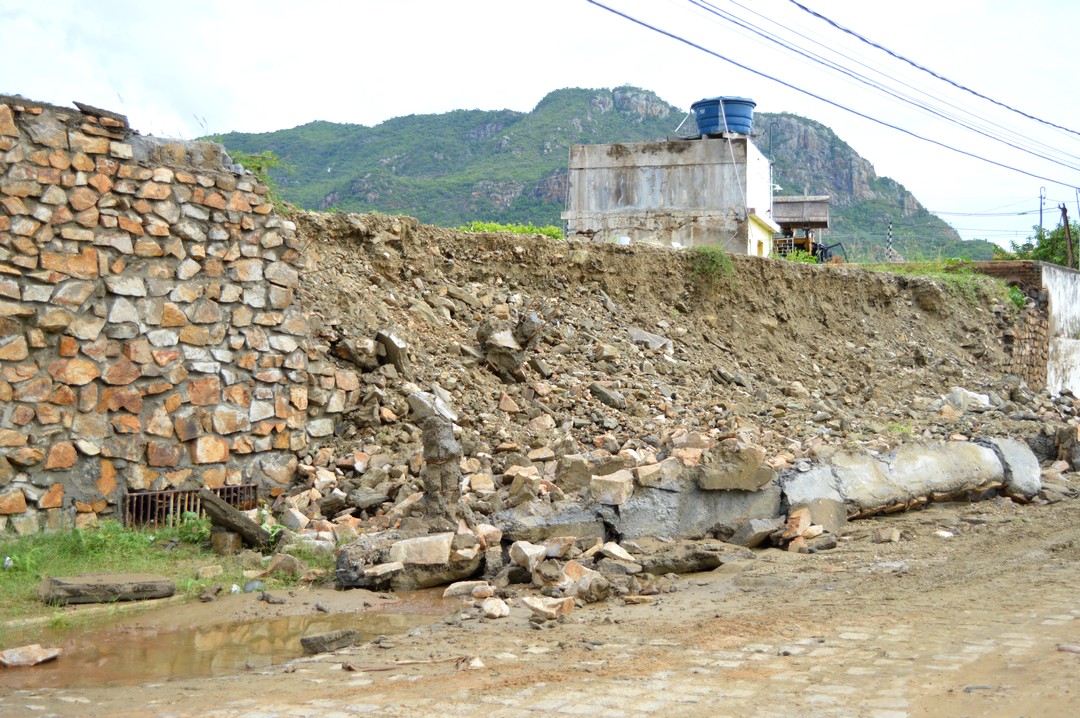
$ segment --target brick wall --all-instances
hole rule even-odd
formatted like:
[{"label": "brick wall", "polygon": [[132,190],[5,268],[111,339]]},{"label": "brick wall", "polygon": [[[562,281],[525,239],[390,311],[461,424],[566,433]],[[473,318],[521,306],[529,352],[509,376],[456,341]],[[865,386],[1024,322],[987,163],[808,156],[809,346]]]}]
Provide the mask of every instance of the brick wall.
[{"label": "brick wall", "polygon": [[[133,133],[122,116],[85,107],[80,111],[0,96],[0,531],[24,532],[95,523],[98,515],[117,515],[126,492],[256,483],[263,492],[289,484],[309,439],[334,431],[325,404],[356,385],[355,378],[309,374],[309,327],[295,294],[305,262],[294,224],[275,213],[262,184],[226,169],[220,145],[145,138]],[[309,406],[309,382],[324,399],[322,407]]]},{"label": "brick wall", "polygon": [[1034,388],[1040,389],[1046,386],[1049,355],[1049,324],[1050,308],[1047,293],[1044,288],[1041,262],[1021,260],[976,262],[972,266],[977,272],[998,278],[1013,286],[1017,286],[1030,298],[1034,300],[1034,305],[1024,311],[1012,329],[1007,330],[1002,337],[1010,356],[1007,364],[1001,368],[1002,373],[1019,376]]}]

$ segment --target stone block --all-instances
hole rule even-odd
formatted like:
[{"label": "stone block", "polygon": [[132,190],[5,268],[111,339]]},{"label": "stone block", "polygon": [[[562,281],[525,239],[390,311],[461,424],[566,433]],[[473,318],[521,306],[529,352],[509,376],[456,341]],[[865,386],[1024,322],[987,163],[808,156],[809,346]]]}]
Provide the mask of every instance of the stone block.
[{"label": "stone block", "polygon": [[775,471],[764,464],[765,451],[762,447],[731,440],[720,444],[702,456],[702,462],[697,466],[696,479],[699,487],[704,490],[734,490],[757,491],[775,478]]},{"label": "stone block", "polygon": [[451,548],[454,536],[453,532],[447,532],[398,541],[390,549],[388,558],[389,562],[399,562],[405,564],[435,565],[449,563]]},{"label": "stone block", "polygon": [[229,444],[227,440],[219,436],[210,435],[197,438],[191,444],[191,460],[197,464],[220,463],[227,461],[229,457]]},{"label": "stone block", "polygon": [[14,487],[0,492],[0,515],[7,515],[20,514],[27,511],[27,504],[25,495],[20,488]]},{"label": "stone block", "polygon": [[545,545],[539,545],[524,541],[516,541],[511,545],[509,553],[510,559],[516,564],[523,567],[530,573],[534,571],[539,563],[545,559],[547,555],[547,549]]},{"label": "stone block", "polygon": [[600,504],[611,505],[620,505],[629,500],[634,490],[634,478],[632,472],[624,469],[607,475],[593,476],[590,482],[590,488],[593,500]]},{"label": "stone block", "polygon": [[70,442],[62,441],[53,445],[49,450],[44,467],[47,470],[51,470],[66,469],[74,466],[77,456],[74,445]]},{"label": "stone block", "polygon": [[781,519],[765,518],[753,518],[743,521],[727,543],[750,548],[755,548],[765,542],[771,534],[778,530],[783,525]]}]

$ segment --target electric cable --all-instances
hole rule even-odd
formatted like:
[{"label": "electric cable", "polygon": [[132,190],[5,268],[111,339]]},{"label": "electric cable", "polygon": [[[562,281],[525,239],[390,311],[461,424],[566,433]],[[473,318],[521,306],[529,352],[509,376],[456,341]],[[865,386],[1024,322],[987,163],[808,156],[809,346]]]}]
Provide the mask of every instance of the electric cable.
[{"label": "electric cable", "polygon": [[[691,4],[808,60],[828,68],[903,103],[911,105],[927,113],[1020,151],[1073,170],[1080,170],[1080,166],[1069,164],[1032,148],[1038,146],[1067,159],[1080,160],[1080,156],[1070,154],[1059,149],[1025,136],[1020,132],[981,117],[976,117],[975,113],[967,110],[902,81],[833,49],[834,53],[847,60],[862,66],[893,82],[925,95],[930,99],[973,117],[987,125],[997,128],[1007,134],[1003,136],[990,128],[984,129],[974,122],[964,119],[953,113],[935,107],[929,103],[898,90],[891,89],[863,74],[847,68],[819,54],[799,47],[705,0],[688,0]],[[812,39],[773,20],[765,18],[780,28],[812,42]],[[733,4],[756,15],[764,16],[732,0]],[[1024,140],[1027,144],[1019,142],[1017,138]]]},{"label": "electric cable", "polygon": [[674,33],[663,29],[599,2],[599,0],[586,0],[587,2],[636,24],[717,58],[746,71],[769,80],[854,115],[964,156],[979,160],[992,165],[1037,179],[1072,187],[1075,183],[1052,178],[1005,164],[953,146],[861,112],[818,94],[792,84],[772,75],[755,69]]},{"label": "electric cable", "polygon": [[864,37],[856,32],[845,27],[823,15],[807,7],[796,0],[788,0],[796,7],[869,45],[878,49],[938,79],[975,96],[1011,111],[1024,117],[1054,128],[1076,135],[1080,136],[1080,131],[1071,129],[1040,118],[1022,111],[1002,102],[993,99],[939,74],[887,48]]}]

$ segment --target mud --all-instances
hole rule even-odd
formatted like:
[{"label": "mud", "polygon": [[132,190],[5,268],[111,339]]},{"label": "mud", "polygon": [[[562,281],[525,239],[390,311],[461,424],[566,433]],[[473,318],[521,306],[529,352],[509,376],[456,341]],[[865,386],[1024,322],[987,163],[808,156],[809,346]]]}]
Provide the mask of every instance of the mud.
[{"label": "mud", "polygon": [[67,611],[48,628],[24,627],[8,636],[12,645],[33,641],[63,647],[63,659],[29,669],[0,671],[0,691],[22,689],[76,688],[98,686],[120,686],[228,675],[279,665],[303,656],[299,637],[346,628],[357,629],[366,642],[383,635],[395,635],[439,619],[453,609],[439,592],[417,592],[404,598],[358,590],[350,592],[313,588],[270,592],[282,604],[267,604],[254,593],[224,596],[210,603],[168,601],[156,608],[151,604],[137,614],[112,618],[98,614],[79,627],[82,620],[78,611]]},{"label": "mud", "polygon": [[[1073,519],[1080,503],[1072,499],[1053,504],[1016,505],[1009,501],[934,505],[923,511],[855,522],[834,551],[804,556],[770,549],[710,572],[680,577],[676,592],[660,594],[646,605],[594,604],[575,611],[566,621],[535,630],[521,605],[498,621],[439,621],[393,637],[389,642],[365,644],[327,655],[238,670],[234,675],[154,681],[137,685],[29,689],[6,675],[0,715],[117,716],[316,716],[373,713],[389,716],[589,714],[606,715],[904,716],[1067,716],[1076,709],[1075,677],[1080,657],[1057,647],[1080,642],[1080,530]],[[869,534],[878,526],[896,527],[903,537],[899,543],[875,544]],[[484,668],[467,671],[463,659],[479,658]]]}]

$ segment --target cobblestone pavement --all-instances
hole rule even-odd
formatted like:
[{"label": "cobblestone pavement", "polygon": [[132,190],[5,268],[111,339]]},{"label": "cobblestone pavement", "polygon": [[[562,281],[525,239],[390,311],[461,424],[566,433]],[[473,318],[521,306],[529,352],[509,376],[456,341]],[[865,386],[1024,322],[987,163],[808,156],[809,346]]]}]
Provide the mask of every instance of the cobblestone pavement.
[{"label": "cobblestone pavement", "polygon": [[[542,680],[522,687],[483,686],[427,696],[403,695],[394,684],[425,680],[424,676],[367,677],[345,681],[368,692],[354,698],[268,704],[249,710],[252,699],[238,701],[206,715],[251,718],[298,716],[333,718],[372,713],[389,716],[457,715],[491,718],[534,715],[637,716],[646,715],[737,717],[903,718],[922,715],[987,715],[1076,716],[1080,708],[1072,683],[1080,673],[1080,659],[1057,645],[1080,643],[1080,582],[1044,592],[1038,609],[1010,617],[1006,631],[991,596],[972,596],[973,608],[949,620],[914,624],[901,620],[891,625],[839,623],[831,632],[796,635],[784,641],[748,642],[721,650],[702,650],[659,638],[635,647],[614,644],[594,658],[563,667],[569,678],[554,683]],[[665,665],[663,670],[619,676],[618,664],[655,653]],[[1035,670],[1049,662],[1062,670],[1057,676]],[[615,667],[600,677],[588,672],[610,662]]]}]

